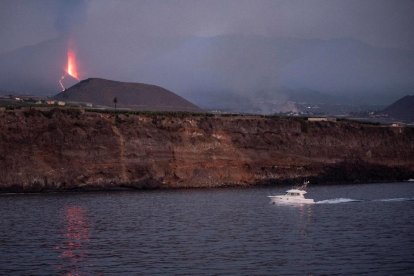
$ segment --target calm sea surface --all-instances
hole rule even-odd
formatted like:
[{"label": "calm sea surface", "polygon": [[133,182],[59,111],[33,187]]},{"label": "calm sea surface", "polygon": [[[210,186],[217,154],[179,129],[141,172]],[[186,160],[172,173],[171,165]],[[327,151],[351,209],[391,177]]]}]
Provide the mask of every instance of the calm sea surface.
[{"label": "calm sea surface", "polygon": [[318,204],[297,207],[270,205],[267,195],[283,193],[286,188],[271,188],[112,192],[51,194],[0,195],[0,275],[110,275],[175,274],[300,275],[342,274],[405,275],[414,274],[414,183],[394,183],[338,186],[311,186],[306,197],[315,199]]}]

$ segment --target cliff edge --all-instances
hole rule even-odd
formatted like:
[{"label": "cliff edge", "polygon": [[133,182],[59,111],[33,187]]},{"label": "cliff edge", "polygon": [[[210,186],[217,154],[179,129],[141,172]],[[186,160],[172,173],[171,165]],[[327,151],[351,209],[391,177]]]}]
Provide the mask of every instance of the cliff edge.
[{"label": "cliff edge", "polygon": [[403,180],[414,177],[414,129],[406,127],[389,127],[348,121],[326,122],[310,122],[303,118],[244,116],[219,116],[208,114],[162,113],[150,113],[146,114],[89,112],[74,109],[28,110],[0,110],[0,191],[36,191],[86,189],[139,188],[174,188],[193,187],[246,186],[261,184],[272,184],[309,179],[314,183],[362,182]]}]

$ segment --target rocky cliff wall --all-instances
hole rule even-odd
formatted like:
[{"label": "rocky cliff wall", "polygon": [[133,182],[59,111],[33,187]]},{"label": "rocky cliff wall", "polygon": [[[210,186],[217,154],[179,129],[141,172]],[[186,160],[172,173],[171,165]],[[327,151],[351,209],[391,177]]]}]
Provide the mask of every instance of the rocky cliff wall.
[{"label": "rocky cliff wall", "polygon": [[310,179],[314,183],[358,182],[399,180],[414,177],[414,129],[373,125],[347,121],[331,122],[310,122],[300,118],[245,116],[223,116],[179,114],[123,114],[88,112],[66,109],[46,110],[20,110],[0,111],[0,191],[28,191],[132,187],[141,188],[212,187],[231,185],[243,186]]}]

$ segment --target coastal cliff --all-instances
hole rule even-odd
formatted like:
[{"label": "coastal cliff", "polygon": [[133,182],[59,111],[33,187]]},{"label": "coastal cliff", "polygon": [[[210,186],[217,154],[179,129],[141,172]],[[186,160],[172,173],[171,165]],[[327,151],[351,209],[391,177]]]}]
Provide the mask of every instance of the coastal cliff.
[{"label": "coastal cliff", "polygon": [[310,122],[303,118],[248,116],[231,116],[204,114],[166,113],[133,113],[94,112],[75,109],[58,109],[42,110],[0,110],[0,191],[41,191],[87,189],[212,187],[286,183],[308,179],[313,183],[341,183],[403,180],[414,177],[414,129],[405,127],[391,127],[347,121],[327,122]]}]

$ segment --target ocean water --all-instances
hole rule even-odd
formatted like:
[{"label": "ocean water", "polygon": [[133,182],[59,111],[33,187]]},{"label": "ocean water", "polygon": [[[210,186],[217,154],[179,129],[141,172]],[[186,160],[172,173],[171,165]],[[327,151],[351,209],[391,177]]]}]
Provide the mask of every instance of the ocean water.
[{"label": "ocean water", "polygon": [[168,275],[172,274],[199,275],[295,275],[414,275],[414,183],[375,184],[331,186],[310,186],[306,197],[315,199],[318,204],[298,206],[271,205],[267,196],[282,193],[289,187],[275,188],[222,189],[154,191],[35,194],[0,194],[0,275]]}]

